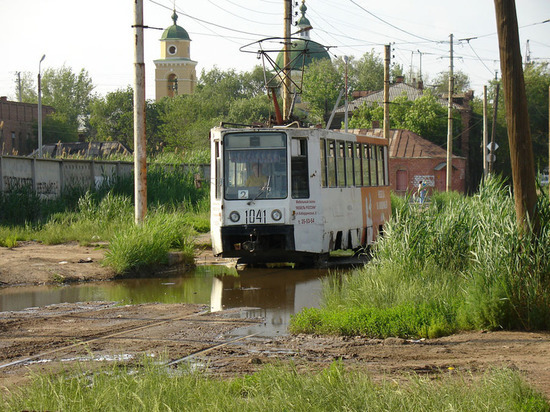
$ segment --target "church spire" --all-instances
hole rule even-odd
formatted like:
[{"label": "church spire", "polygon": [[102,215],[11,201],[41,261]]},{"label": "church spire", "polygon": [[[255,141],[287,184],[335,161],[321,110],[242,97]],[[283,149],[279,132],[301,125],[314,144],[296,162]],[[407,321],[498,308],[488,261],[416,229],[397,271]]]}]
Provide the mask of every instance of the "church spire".
[{"label": "church spire", "polygon": [[299,9],[302,15],[299,19],[296,24],[300,29],[300,37],[307,39],[309,39],[309,31],[310,31],[312,27],[310,22],[305,15],[307,10],[307,6],[305,4],[305,0],[302,0],[302,3]]},{"label": "church spire", "polygon": [[172,19],[174,23],[174,25],[177,25],[178,16],[176,12],[175,8],[174,8],[172,16]]}]

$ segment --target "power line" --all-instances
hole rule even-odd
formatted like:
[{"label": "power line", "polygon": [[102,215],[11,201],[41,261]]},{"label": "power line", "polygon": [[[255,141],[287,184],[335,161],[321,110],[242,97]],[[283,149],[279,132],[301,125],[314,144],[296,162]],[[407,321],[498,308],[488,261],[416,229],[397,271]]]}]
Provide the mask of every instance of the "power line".
[{"label": "power line", "polygon": [[[216,4],[211,0],[208,0],[209,4],[210,3],[221,10],[233,16],[243,20],[255,23],[257,23],[257,21],[250,19],[244,17],[240,15],[227,10],[220,6]],[[281,26],[278,24],[270,23],[266,23],[262,22],[261,24],[263,25],[270,26]]]},{"label": "power line", "polygon": [[353,0],[348,0],[352,3],[373,17],[382,22],[397,30],[414,37],[427,41],[432,42],[437,42],[435,41],[415,34],[401,28],[379,17],[373,13],[363,7]]},{"label": "power line", "polygon": [[[256,33],[235,29],[215,23],[204,20],[190,15],[178,9],[179,14],[183,15],[197,22],[200,22],[230,31],[245,34],[251,35],[259,37],[271,37],[267,34]],[[152,3],[172,11],[172,8],[166,6],[154,0],[148,0]],[[223,38],[224,36],[219,35]]]},{"label": "power line", "polygon": [[[274,15],[279,16],[282,14],[277,12],[278,13],[264,12],[259,12],[256,10],[249,8],[245,7],[234,2],[230,0],[224,0],[227,1],[229,3],[248,11],[264,15]],[[277,2],[270,2],[266,1],[266,3],[280,4]]]}]

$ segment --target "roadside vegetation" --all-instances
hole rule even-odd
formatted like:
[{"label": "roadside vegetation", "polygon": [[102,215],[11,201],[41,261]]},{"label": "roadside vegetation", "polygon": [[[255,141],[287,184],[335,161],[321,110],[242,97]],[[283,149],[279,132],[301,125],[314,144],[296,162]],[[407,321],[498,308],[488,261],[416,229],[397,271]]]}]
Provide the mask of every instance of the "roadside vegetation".
[{"label": "roadside vegetation", "polygon": [[198,232],[207,232],[209,228],[209,212],[208,185],[203,184],[201,188],[195,188],[195,169],[184,170],[180,167],[154,161],[148,168],[148,213],[143,225],[134,225],[133,186],[133,177],[119,178],[102,187],[90,189],[86,191],[75,189],[66,192],[58,199],[42,200],[29,187],[7,193],[0,193],[0,247],[15,247],[19,241],[35,240],[47,244],[56,244],[74,241],[87,245],[92,244],[109,245],[104,262],[120,274],[136,271],[151,265],[167,263],[168,251],[175,250],[182,251],[188,259],[193,259],[194,235]]},{"label": "roadside vegetation", "polygon": [[356,411],[374,410],[379,411],[440,411],[445,410],[474,412],[491,410],[506,411],[549,411],[550,407],[543,397],[525,384],[518,372],[507,370],[491,370],[479,377],[455,373],[442,380],[412,376],[409,381],[386,380],[374,383],[365,373],[345,371],[341,364],[335,363],[321,372],[299,373],[294,366],[267,366],[253,375],[223,380],[183,367],[175,371],[147,359],[139,368],[118,364],[110,369],[99,372],[91,372],[84,370],[69,370],[62,374],[37,376],[32,384],[15,391],[7,397],[0,396],[2,410],[114,411],[129,410],[158,411],[162,410],[211,411],[278,411],[282,410],[311,411],[333,411],[337,410]]},{"label": "roadside vegetation", "polygon": [[290,330],[295,333],[313,333],[347,335],[365,335],[375,337],[424,337],[433,338],[451,334],[461,330],[483,329],[490,330],[550,330],[550,210],[547,198],[539,198],[539,209],[542,225],[541,236],[535,240],[528,234],[522,236],[518,233],[512,197],[507,186],[499,179],[489,179],[475,196],[465,197],[457,194],[434,193],[430,203],[422,207],[403,198],[392,197],[393,217],[385,226],[385,232],[373,251],[373,259],[367,266],[350,274],[334,276],[325,282],[322,308],[318,309],[305,309],[292,318]]}]

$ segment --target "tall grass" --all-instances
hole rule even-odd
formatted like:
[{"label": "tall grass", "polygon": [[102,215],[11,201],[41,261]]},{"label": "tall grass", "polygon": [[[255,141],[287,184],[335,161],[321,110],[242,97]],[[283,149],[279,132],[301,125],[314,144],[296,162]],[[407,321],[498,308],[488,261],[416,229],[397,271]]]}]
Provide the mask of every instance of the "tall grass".
[{"label": "tall grass", "polygon": [[345,371],[338,362],[318,373],[298,373],[294,366],[267,366],[254,375],[224,380],[212,378],[203,373],[186,370],[175,372],[149,361],[137,370],[131,370],[126,366],[118,365],[107,371],[93,373],[73,370],[63,374],[48,376],[37,376],[32,385],[1,399],[2,410],[114,411],[306,411],[469,411],[549,411],[549,406],[542,396],[526,385],[518,373],[508,370],[496,370],[487,372],[480,379],[464,375],[457,375],[443,381],[411,376],[409,380],[400,382],[385,380],[376,384],[364,373]]},{"label": "tall grass", "polygon": [[519,235],[516,227],[513,201],[509,190],[500,179],[490,179],[475,196],[465,197],[455,194],[434,193],[431,204],[423,207],[396,198],[393,203],[393,219],[386,224],[384,236],[376,246],[373,261],[364,268],[349,275],[326,281],[322,309],[304,311],[294,317],[291,326],[293,332],[316,332],[381,336],[411,336],[434,337],[452,333],[461,329],[483,328],[492,329],[550,329],[550,242],[549,233],[550,215],[547,199],[541,199],[539,206],[543,230],[538,239]]},{"label": "tall grass", "polygon": [[192,228],[185,224],[185,219],[182,214],[168,213],[162,210],[158,210],[149,216],[141,225],[130,225],[115,234],[111,240],[104,262],[118,273],[122,274],[141,270],[153,264],[166,264],[168,260],[168,251],[175,249],[181,251],[190,258],[193,256]]}]

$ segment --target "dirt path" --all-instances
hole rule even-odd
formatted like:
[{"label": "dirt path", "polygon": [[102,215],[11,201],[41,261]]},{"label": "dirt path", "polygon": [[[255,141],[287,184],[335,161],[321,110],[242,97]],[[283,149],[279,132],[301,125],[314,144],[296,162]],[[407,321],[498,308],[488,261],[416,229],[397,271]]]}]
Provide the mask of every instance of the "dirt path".
[{"label": "dirt path", "polygon": [[[6,389],[27,381],[30,372],[64,367],[73,362],[81,362],[89,369],[113,359],[136,361],[140,355],[165,356],[168,361],[193,361],[219,376],[229,376],[253,372],[266,363],[292,360],[301,370],[316,370],[329,365],[333,360],[341,359],[346,367],[366,371],[375,380],[386,378],[403,379],[410,372],[437,376],[464,371],[477,375],[493,367],[509,367],[521,371],[529,381],[550,399],[550,334],[515,332],[469,332],[434,340],[412,341],[397,339],[378,340],[361,337],[350,338],[305,336],[285,336],[269,339],[254,336],[236,339],[232,332],[236,328],[263,321],[259,319],[244,319],[238,309],[210,314],[201,306],[178,304],[152,304],[118,307],[111,303],[90,302],[82,304],[64,304],[13,312],[0,312],[0,387]],[[14,249],[0,248],[0,283],[12,285],[22,283],[47,283],[63,277],[67,280],[99,280],[112,278],[112,273],[100,264],[104,249],[84,248],[75,244],[51,246],[28,243]],[[197,259],[204,261],[214,260],[204,249]]]},{"label": "dirt path", "polygon": [[17,312],[0,312],[0,388],[8,389],[26,382],[30,373],[67,367],[71,363],[80,362],[85,369],[92,369],[103,363],[115,360],[138,362],[141,355],[160,357],[171,363],[191,362],[217,375],[226,377],[251,373],[267,363],[292,361],[301,370],[320,370],[339,358],[347,368],[365,371],[375,380],[388,378],[400,380],[412,372],[433,376],[438,376],[464,372],[480,374],[494,367],[508,367],[521,371],[531,383],[550,398],[550,335],[546,333],[493,332],[489,333],[472,332],[426,341],[408,341],[396,338],[381,340],[358,337],[350,338],[305,336],[283,336],[273,339],[252,336],[235,338],[231,331],[263,320],[241,318],[239,309],[211,314],[202,306],[178,304],[150,304],[118,307],[108,303],[87,303],[83,304],[63,304]]}]

